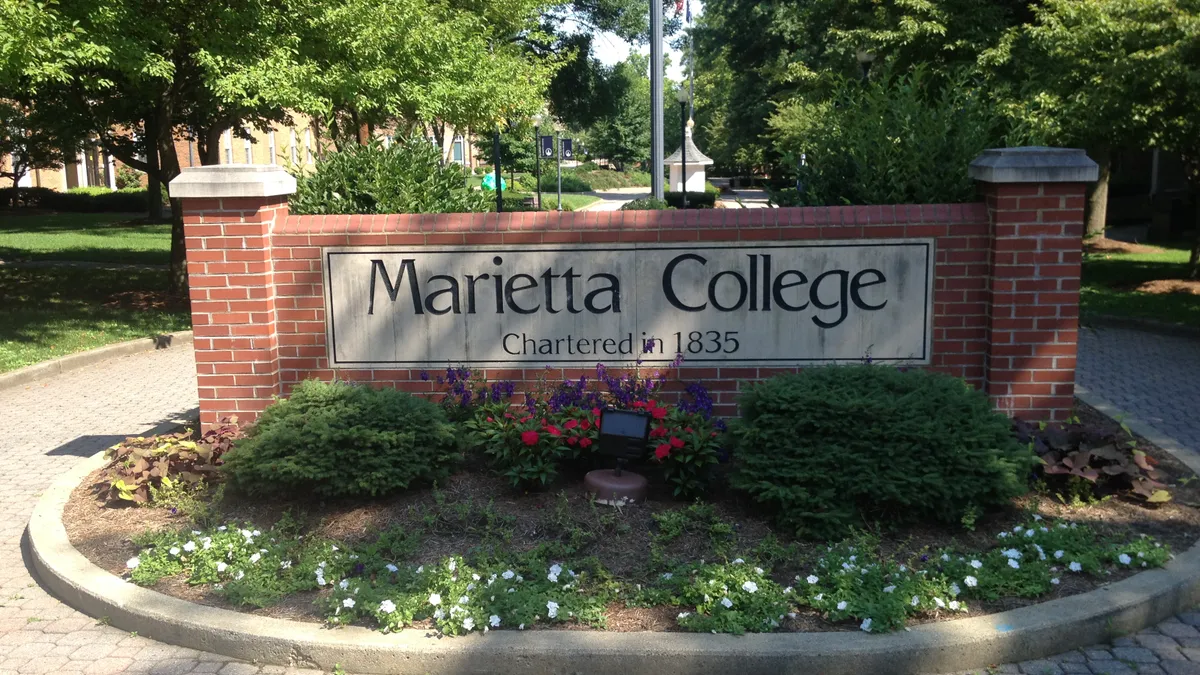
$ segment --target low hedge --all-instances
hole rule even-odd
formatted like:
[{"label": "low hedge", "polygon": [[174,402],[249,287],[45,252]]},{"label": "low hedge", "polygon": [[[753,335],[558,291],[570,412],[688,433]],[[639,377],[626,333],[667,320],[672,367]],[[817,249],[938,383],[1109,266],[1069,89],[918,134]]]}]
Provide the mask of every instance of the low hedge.
[{"label": "low hedge", "polygon": [[647,197],[633,200],[621,206],[620,210],[626,211],[639,210],[672,210],[676,209],[665,201],[651,197]]},{"label": "low hedge", "polygon": [[[695,192],[689,191],[687,194],[687,203],[686,208],[691,209],[709,209],[714,208],[717,196],[717,193],[705,192]],[[665,192],[665,201],[670,205],[676,208],[684,208],[683,197],[683,192]]]},{"label": "low hedge", "polygon": [[0,206],[7,208],[29,208],[68,212],[144,212],[148,210],[147,190],[143,188],[131,188],[114,191],[107,188],[95,187],[75,188],[65,193],[39,187],[10,188],[0,189]]}]

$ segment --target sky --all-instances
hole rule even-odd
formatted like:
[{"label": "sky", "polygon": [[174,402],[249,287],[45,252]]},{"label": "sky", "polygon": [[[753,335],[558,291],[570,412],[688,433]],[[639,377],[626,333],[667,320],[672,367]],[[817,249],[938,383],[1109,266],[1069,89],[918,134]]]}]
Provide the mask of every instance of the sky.
[{"label": "sky", "polygon": [[[631,46],[619,38],[609,33],[598,33],[593,42],[593,56],[606,65],[612,65],[625,59],[631,50]],[[668,48],[666,52],[670,64],[667,70],[667,77],[675,81],[682,81],[683,77],[682,66],[682,54],[677,50]],[[691,0],[691,8],[693,20],[702,12],[702,0]],[[649,45],[636,48],[641,54],[649,54]]]}]

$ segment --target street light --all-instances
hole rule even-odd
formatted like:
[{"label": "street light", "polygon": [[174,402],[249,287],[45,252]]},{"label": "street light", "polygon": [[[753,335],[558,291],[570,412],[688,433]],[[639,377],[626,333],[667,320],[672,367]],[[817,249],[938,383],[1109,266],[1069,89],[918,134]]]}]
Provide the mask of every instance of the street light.
[{"label": "street light", "polygon": [[687,179],[686,166],[687,120],[687,107],[690,97],[688,89],[680,85],[677,94],[677,99],[679,102],[681,114],[681,181],[682,203],[683,210],[687,208],[687,188],[686,183]]},{"label": "street light", "polygon": [[532,116],[535,133],[535,147],[536,169],[537,193],[537,207],[540,212],[542,206],[542,194],[540,182],[540,164],[541,150],[540,127],[545,118],[544,114],[540,112]]},{"label": "street light", "polygon": [[866,49],[859,48],[856,52],[856,59],[859,64],[862,71],[862,80],[867,81],[871,67],[876,57],[874,53]]}]

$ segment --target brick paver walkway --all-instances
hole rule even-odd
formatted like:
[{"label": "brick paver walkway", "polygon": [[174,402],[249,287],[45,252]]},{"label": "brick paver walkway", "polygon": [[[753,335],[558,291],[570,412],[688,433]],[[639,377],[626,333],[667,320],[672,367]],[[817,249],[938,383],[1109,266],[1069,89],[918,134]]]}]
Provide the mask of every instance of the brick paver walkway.
[{"label": "brick paver walkway", "polygon": [[1080,350],[1077,366],[1077,383],[1189,448],[1200,451],[1200,338],[1157,335],[1124,328],[1101,327],[1080,329]]},{"label": "brick paver walkway", "polygon": [[[197,401],[191,349],[177,348],[158,352],[121,358],[55,377],[41,385],[0,391],[0,443],[6,461],[0,473],[0,508],[5,516],[0,525],[0,673],[141,673],[159,675],[190,673],[245,674],[318,672],[236,662],[225,657],[167,645],[104,626],[58,602],[32,579],[22,556],[21,537],[37,496],[61,473],[77,461],[121,439],[162,423],[185,420]],[[1181,407],[1191,410],[1200,399],[1200,385],[1187,380],[1200,371],[1200,343],[1186,340],[1107,328],[1081,337],[1080,383],[1188,445],[1200,449],[1200,420],[1173,412]],[[1200,614],[1187,612],[1138,635],[1095,648],[1070,652],[1042,661],[998,666],[985,672],[1033,675],[1069,673],[1200,675]]]}]

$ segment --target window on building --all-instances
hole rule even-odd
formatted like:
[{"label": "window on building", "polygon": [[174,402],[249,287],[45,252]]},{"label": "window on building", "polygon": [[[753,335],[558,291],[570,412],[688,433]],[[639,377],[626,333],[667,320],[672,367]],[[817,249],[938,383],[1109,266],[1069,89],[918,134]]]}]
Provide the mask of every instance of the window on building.
[{"label": "window on building", "polygon": [[452,161],[461,164],[464,162],[464,140],[460,137],[454,140],[452,151]]},{"label": "window on building", "polygon": [[252,129],[249,127],[245,127],[244,132],[246,134],[246,138],[244,139],[245,159],[245,164],[252,164],[254,163],[252,151],[253,140],[252,139]]},{"label": "window on building", "polygon": [[274,165],[276,164],[276,146],[275,131],[271,130],[268,134],[268,150],[269,154],[268,159],[269,164]]},{"label": "window on building", "polygon": [[290,129],[290,161],[293,165],[297,163],[297,138],[295,129]]},{"label": "window on building", "polygon": [[225,155],[225,164],[233,164],[232,132],[232,130],[227,130],[224,135]]},{"label": "window on building", "polygon": [[313,157],[311,141],[311,130],[306,128],[305,135],[306,164],[313,164]]}]

